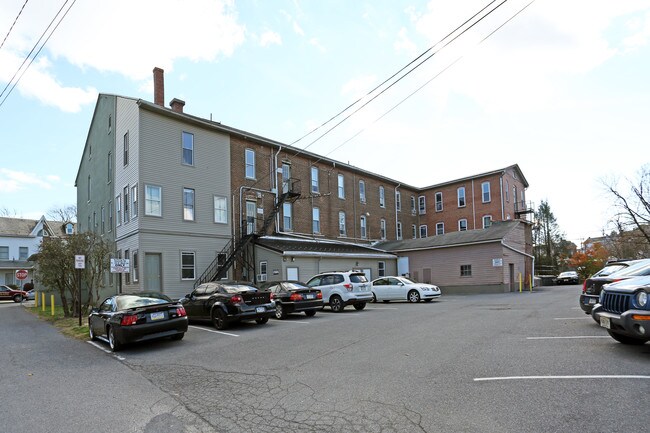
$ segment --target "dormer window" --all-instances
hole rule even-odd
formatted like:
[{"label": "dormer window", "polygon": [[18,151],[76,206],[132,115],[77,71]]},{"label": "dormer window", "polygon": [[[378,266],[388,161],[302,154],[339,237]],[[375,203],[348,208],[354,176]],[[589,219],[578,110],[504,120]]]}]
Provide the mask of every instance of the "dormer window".
[{"label": "dormer window", "polygon": [[68,235],[72,235],[73,233],[73,224],[71,223],[67,223],[65,226],[65,233]]}]

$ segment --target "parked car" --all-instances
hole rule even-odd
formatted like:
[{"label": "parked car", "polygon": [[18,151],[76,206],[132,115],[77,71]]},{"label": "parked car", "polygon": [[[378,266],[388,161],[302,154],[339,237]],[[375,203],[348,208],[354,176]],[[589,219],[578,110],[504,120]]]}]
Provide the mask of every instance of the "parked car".
[{"label": "parked car", "polygon": [[634,345],[642,345],[650,340],[650,277],[646,276],[624,280],[604,286],[598,303],[593,307],[592,316],[600,325],[606,329],[610,336],[620,343]]},{"label": "parked car", "polygon": [[422,300],[429,302],[440,297],[441,292],[438,286],[430,284],[418,283],[404,277],[382,277],[372,281],[372,292],[375,301],[389,302],[392,300],[408,300],[409,302],[416,303]]},{"label": "parked car", "polygon": [[27,290],[25,300],[27,300],[31,301],[35,300],[35,290],[33,289],[28,291]]},{"label": "parked car", "polygon": [[578,284],[579,282],[579,276],[576,271],[564,271],[566,272],[561,272],[556,278],[556,283],[557,285],[566,284]]},{"label": "parked car", "polygon": [[605,266],[597,272],[593,274],[590,278],[595,277],[603,276],[607,276],[613,273],[623,269],[635,263],[639,262],[639,260],[619,260],[607,262]]},{"label": "parked car", "polygon": [[221,330],[226,329],[230,323],[245,320],[254,320],[259,324],[265,324],[275,313],[275,307],[271,299],[271,291],[261,290],[247,282],[220,282],[210,282],[199,285],[194,291],[181,300],[190,321],[211,321],[215,328]]},{"label": "parked car", "polygon": [[650,259],[641,259],[624,268],[605,276],[590,277],[584,281],[582,292],[579,298],[579,305],[586,314],[591,314],[592,308],[598,301],[603,285],[618,281],[640,276],[650,275]]},{"label": "parked car", "polygon": [[356,310],[363,310],[368,302],[372,301],[373,297],[370,287],[371,286],[364,273],[359,271],[338,271],[334,272],[326,272],[314,276],[307,282],[307,286],[319,289],[322,293],[323,302],[330,307],[333,312],[342,312],[347,305],[353,305]]},{"label": "parked car", "polygon": [[314,316],[319,308],[323,308],[322,292],[318,289],[308,287],[304,283],[297,281],[278,281],[261,284],[260,288],[271,291],[271,298],[275,304],[275,317],[278,319],[285,319],[287,315],[293,313],[304,312],[309,317]]},{"label": "parked car", "polygon": [[6,285],[0,285],[0,300],[12,300],[17,303],[22,301],[27,295],[27,293],[18,289],[14,289]]},{"label": "parked car", "polygon": [[165,295],[157,292],[142,292],[129,294],[119,294],[107,298],[96,308],[92,309],[88,317],[89,335],[91,340],[101,340],[108,343],[112,351],[118,351],[126,344],[167,337],[173,340],[181,340],[188,327],[188,320],[183,306]]}]

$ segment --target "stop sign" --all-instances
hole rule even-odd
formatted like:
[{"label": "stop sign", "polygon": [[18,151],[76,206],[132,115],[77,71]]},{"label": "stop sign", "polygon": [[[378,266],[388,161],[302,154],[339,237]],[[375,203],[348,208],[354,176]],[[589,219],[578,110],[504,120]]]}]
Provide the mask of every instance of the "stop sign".
[{"label": "stop sign", "polygon": [[20,269],[22,270],[17,270],[15,273],[16,277],[18,280],[22,280],[26,279],[28,275],[28,271],[26,270]]}]

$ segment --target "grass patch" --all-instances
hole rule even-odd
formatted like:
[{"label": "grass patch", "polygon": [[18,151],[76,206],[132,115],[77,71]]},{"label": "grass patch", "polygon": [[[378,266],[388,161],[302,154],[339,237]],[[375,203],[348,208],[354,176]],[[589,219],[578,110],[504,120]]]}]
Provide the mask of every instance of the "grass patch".
[{"label": "grass patch", "polygon": [[39,317],[40,319],[50,323],[54,326],[59,329],[62,334],[81,340],[87,340],[89,330],[87,324],[87,319],[82,317],[82,326],[79,326],[79,317],[64,317],[63,307],[55,306],[54,315],[52,315],[51,308],[48,306],[44,312],[39,305],[39,307],[26,307],[25,309]]}]

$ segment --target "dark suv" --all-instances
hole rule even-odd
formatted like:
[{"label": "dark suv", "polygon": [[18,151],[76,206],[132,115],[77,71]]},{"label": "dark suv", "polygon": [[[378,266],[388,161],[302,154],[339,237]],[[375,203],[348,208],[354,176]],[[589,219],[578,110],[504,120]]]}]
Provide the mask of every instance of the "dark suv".
[{"label": "dark suv", "polygon": [[[599,272],[593,276],[585,280],[583,284],[583,290],[579,300],[580,307],[586,314],[590,314],[594,305],[598,302],[603,285],[634,277],[650,275],[650,259],[643,259],[634,261],[628,266],[618,270],[608,275],[604,276]],[[601,276],[595,276],[599,274]]]},{"label": "dark suv", "polygon": [[650,340],[650,277],[638,277],[607,285],[603,289],[600,296],[599,303],[594,306],[591,316],[617,341],[624,344],[641,345]]}]

